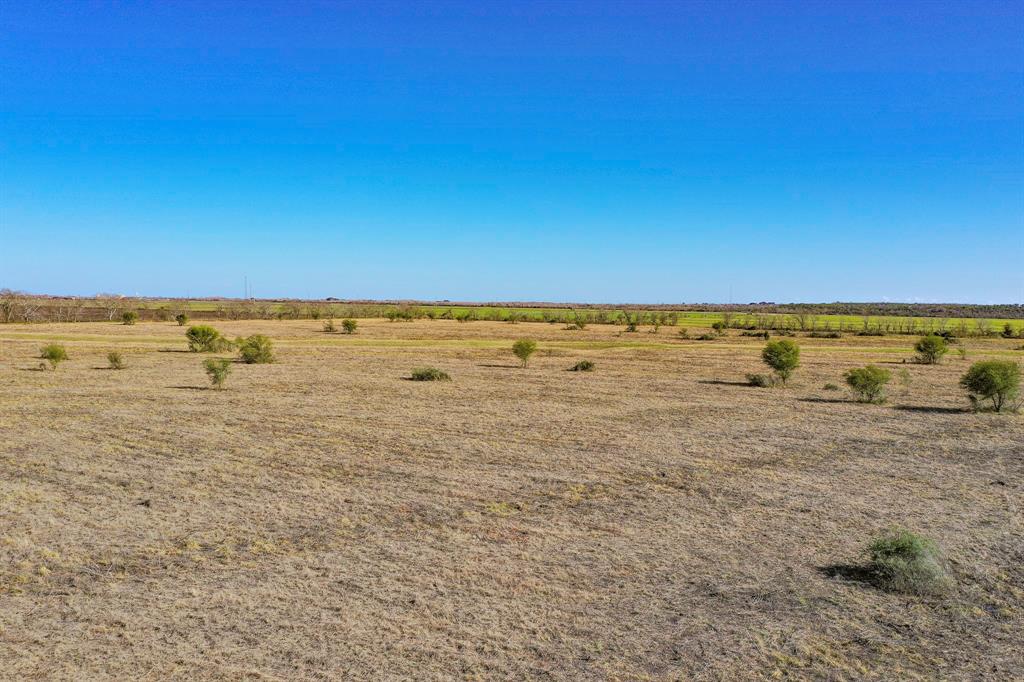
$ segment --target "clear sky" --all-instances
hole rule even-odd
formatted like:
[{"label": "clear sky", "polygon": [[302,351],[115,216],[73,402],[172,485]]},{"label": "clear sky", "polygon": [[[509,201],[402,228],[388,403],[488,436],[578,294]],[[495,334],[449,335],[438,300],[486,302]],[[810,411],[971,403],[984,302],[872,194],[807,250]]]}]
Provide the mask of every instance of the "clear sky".
[{"label": "clear sky", "polygon": [[31,2],[4,0],[0,4],[0,287],[50,293],[242,296],[245,276],[258,296],[641,302],[894,300],[1020,303],[1024,294],[1024,2],[966,2],[491,2]]}]

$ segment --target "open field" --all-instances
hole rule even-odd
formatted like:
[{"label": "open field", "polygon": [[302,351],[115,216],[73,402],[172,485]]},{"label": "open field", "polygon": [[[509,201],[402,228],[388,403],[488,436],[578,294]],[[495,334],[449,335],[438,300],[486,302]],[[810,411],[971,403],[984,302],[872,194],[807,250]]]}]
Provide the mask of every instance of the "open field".
[{"label": "open field", "polygon": [[[715,341],[680,340],[674,328],[628,334],[607,324],[570,332],[555,324],[361,320],[357,335],[327,334],[312,320],[216,322],[229,337],[263,332],[276,342],[277,364],[235,365],[223,392],[210,389],[198,354],[186,352],[184,329],[171,322],[0,325],[0,678],[7,679],[878,679],[1021,679],[1024,669],[1024,416],[971,413],[956,382],[973,360],[1024,359],[1020,339],[966,339],[967,360],[952,353],[938,366],[903,364],[912,355],[909,337],[797,338],[804,354],[791,388],[757,389],[743,384],[746,372],[762,372],[760,339],[731,334]],[[863,547],[875,532],[897,523],[933,538],[945,549],[956,584],[945,596],[920,597],[884,592],[862,579]],[[823,385],[840,382],[844,370],[869,363],[909,372],[910,382],[893,382],[886,405],[862,405]],[[39,371],[38,349],[50,340],[65,344],[70,359],[54,371]],[[537,338],[541,350],[521,369],[508,348],[520,337]],[[412,369],[427,364],[451,373],[452,383],[406,381]],[[104,370],[111,349],[125,354],[126,370]],[[583,357],[597,363],[592,374],[564,371]]]}]

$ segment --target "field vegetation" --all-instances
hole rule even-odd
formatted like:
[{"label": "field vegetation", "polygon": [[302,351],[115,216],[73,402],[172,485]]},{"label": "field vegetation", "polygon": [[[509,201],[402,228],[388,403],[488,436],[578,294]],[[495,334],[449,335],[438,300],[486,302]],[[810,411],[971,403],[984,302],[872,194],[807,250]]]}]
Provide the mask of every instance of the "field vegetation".
[{"label": "field vegetation", "polygon": [[[0,325],[0,674],[10,679],[846,679],[1020,679],[1024,674],[1024,419],[1010,398],[1024,357],[1018,338],[953,335],[970,360],[951,352],[938,365],[916,363],[916,335],[811,336],[796,329],[746,336],[744,328],[699,326],[691,336],[591,322],[567,332],[562,322],[360,318],[358,334],[323,333],[321,321],[219,319],[198,335],[173,319],[153,320],[135,304],[141,319],[125,327],[119,314],[99,321]],[[195,340],[266,338],[276,362],[247,364],[234,357],[188,352]],[[752,389],[745,376],[764,370],[765,346],[786,342],[800,350],[784,389]],[[859,405],[833,390],[854,372],[872,367],[891,374],[885,404]],[[42,346],[61,348],[60,371],[37,371]],[[522,338],[535,342],[526,371],[510,349]],[[411,383],[409,367],[457,380]],[[583,357],[601,369],[587,375],[566,372]],[[106,371],[112,353],[131,359],[126,371]]]}]

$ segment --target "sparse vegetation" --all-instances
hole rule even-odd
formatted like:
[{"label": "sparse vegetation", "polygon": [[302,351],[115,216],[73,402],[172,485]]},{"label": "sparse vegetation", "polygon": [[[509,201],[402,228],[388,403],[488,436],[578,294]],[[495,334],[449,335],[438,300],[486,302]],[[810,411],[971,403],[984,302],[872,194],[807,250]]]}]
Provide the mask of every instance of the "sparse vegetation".
[{"label": "sparse vegetation", "polygon": [[869,365],[865,367],[852,369],[846,372],[844,376],[845,381],[859,402],[876,403],[884,402],[884,395],[885,387],[891,379],[891,372],[873,365]]},{"label": "sparse vegetation", "polygon": [[762,361],[771,368],[782,385],[786,385],[793,372],[799,365],[800,349],[796,343],[787,339],[769,341],[765,346],[762,352]]},{"label": "sparse vegetation", "polygon": [[595,370],[595,363],[589,360],[584,359],[578,362],[570,368],[570,371],[585,372],[589,372]]},{"label": "sparse vegetation", "polygon": [[323,331],[329,333],[337,332],[337,328],[335,324],[333,319],[327,319],[323,324]]},{"label": "sparse vegetation", "polygon": [[221,335],[219,331],[210,326],[202,325],[190,327],[186,333],[189,350],[193,352],[222,352],[230,349],[232,345],[231,341]]},{"label": "sparse vegetation", "polygon": [[222,389],[231,371],[231,360],[223,358],[209,358],[203,361],[203,366],[213,386],[217,389]]},{"label": "sparse vegetation", "polygon": [[1016,409],[1020,406],[1015,403],[1020,393],[1020,368],[1016,362],[995,360],[978,362],[972,365],[960,380],[960,384],[968,393],[969,400],[975,409],[982,409],[986,406],[996,412],[1001,412],[1005,409]]},{"label": "sparse vegetation", "polygon": [[122,314],[122,323],[125,325],[135,325],[139,318],[139,314],[135,311],[127,311]]},{"label": "sparse vegetation", "polygon": [[832,391],[838,391],[840,387],[837,384],[829,382],[824,384],[823,390]]},{"label": "sparse vegetation", "polygon": [[178,313],[174,318],[178,325],[179,326],[185,326],[189,321],[189,316],[184,313]]},{"label": "sparse vegetation", "polygon": [[256,334],[245,338],[240,339],[236,342],[239,352],[239,356],[242,361],[247,364],[262,364],[273,363],[275,359],[272,342],[267,336]]},{"label": "sparse vegetation", "polygon": [[914,347],[916,354],[916,360],[921,364],[937,364],[941,359],[949,350],[947,340],[943,337],[936,334],[930,334],[920,338]]},{"label": "sparse vegetation", "polygon": [[939,548],[935,543],[928,539],[904,529],[895,528],[882,533],[871,542],[868,548],[870,567],[875,582],[879,587],[891,591],[923,595],[941,593],[950,583]]},{"label": "sparse vegetation", "polygon": [[358,326],[358,322],[354,319],[347,318],[347,319],[342,320],[342,325],[343,333],[348,334],[354,334],[356,331]]},{"label": "sparse vegetation", "polygon": [[40,358],[48,362],[52,370],[56,370],[60,363],[68,359],[68,355],[64,346],[59,344],[49,344],[40,348]]},{"label": "sparse vegetation", "polygon": [[749,373],[745,376],[750,386],[757,387],[771,387],[774,383],[771,377],[767,375],[755,373]]},{"label": "sparse vegetation", "polygon": [[449,374],[435,367],[425,367],[414,369],[411,374],[412,381],[452,381]]},{"label": "sparse vegetation", "polygon": [[512,351],[515,356],[520,359],[523,367],[526,367],[530,358],[537,351],[537,342],[531,339],[519,339],[513,344]]},{"label": "sparse vegetation", "polygon": [[117,351],[112,351],[107,354],[108,366],[111,369],[118,370],[123,369],[127,366],[121,353]]}]

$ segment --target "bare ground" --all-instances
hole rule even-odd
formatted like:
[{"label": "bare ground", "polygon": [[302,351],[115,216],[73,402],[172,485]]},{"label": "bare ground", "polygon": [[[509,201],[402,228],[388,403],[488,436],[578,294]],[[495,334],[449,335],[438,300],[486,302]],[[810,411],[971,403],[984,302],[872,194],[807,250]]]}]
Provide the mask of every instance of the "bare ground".
[{"label": "bare ground", "polygon": [[[805,679],[1020,679],[1024,674],[1024,418],[967,412],[956,382],[972,359],[1021,356],[1009,341],[968,341],[969,357],[934,366],[898,364],[910,355],[908,338],[801,339],[804,364],[787,390],[742,386],[745,372],[760,371],[760,340],[734,337],[712,342],[679,341],[672,330],[626,334],[605,326],[572,332],[547,324],[362,321],[356,336],[321,333],[318,321],[216,323],[230,335],[264,332],[277,340],[278,364],[235,367],[224,391],[214,391],[175,323],[6,325],[0,329],[0,673],[2,679]],[[944,547],[957,585],[947,596],[925,598],[885,593],[864,580],[862,550],[873,533],[895,523],[926,534]],[[887,406],[860,405],[822,386],[867,361],[910,373],[909,386],[894,380]],[[38,370],[37,348],[49,339],[66,343],[71,359],[55,372]],[[524,370],[507,349],[522,335],[539,339],[542,350]],[[452,383],[407,382],[411,368],[433,364],[453,374]],[[102,370],[112,348],[126,354],[127,370]],[[563,371],[584,356],[598,363],[593,374]]]}]

